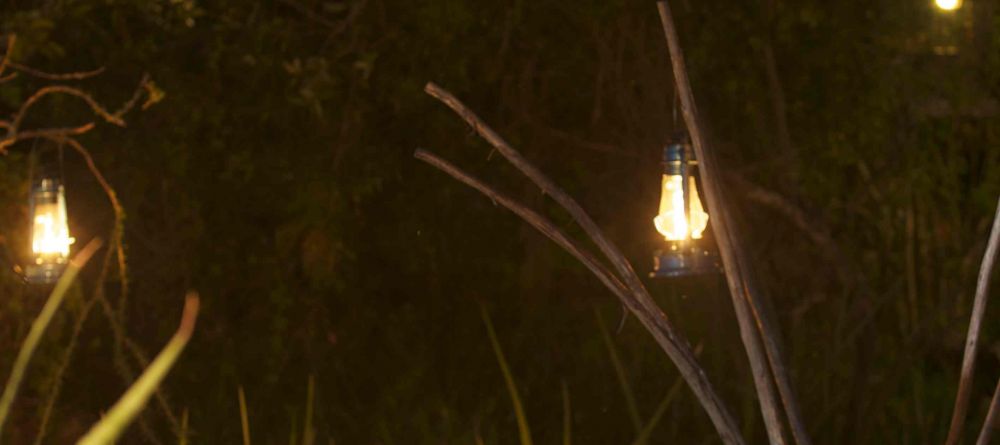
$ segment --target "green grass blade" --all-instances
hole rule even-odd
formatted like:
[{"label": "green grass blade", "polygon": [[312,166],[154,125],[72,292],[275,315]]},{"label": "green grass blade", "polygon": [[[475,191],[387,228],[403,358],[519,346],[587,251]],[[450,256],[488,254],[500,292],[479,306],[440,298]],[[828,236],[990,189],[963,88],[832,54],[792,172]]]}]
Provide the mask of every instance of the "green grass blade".
[{"label": "green grass blade", "polygon": [[248,416],[244,390],[241,385],[238,388],[238,399],[239,403],[242,432],[243,444],[247,445],[251,444],[250,438]]},{"label": "green grass blade", "polygon": [[637,435],[641,435],[642,431],[642,424],[634,394],[628,381],[623,364],[618,355],[616,348],[600,312],[595,307],[595,312],[598,324],[609,355],[613,364],[616,375],[621,389],[626,402],[628,413],[634,428]]},{"label": "green grass blade", "polygon": [[486,326],[487,332],[500,367],[514,408],[519,431],[520,441],[521,445],[532,445],[532,441],[529,426],[513,377],[501,348],[488,313],[485,306],[481,306],[482,317]]},{"label": "green grass blade", "polygon": [[566,382],[563,380],[561,387],[562,391],[563,409],[563,445],[571,445],[571,430],[572,418],[570,396]]},{"label": "green grass blade", "polygon": [[115,404],[103,419],[93,426],[76,444],[81,445],[102,445],[113,444],[125,429],[143,409],[148,400],[172,367],[190,339],[194,329],[199,306],[198,294],[192,291],[186,297],[182,318],[179,328],[168,343],[141,375]]},{"label": "green grass blade", "polygon": [[187,408],[185,408],[182,414],[181,427],[179,441],[179,445],[188,445],[188,432],[189,412]]},{"label": "green grass blade", "polygon": [[314,397],[315,391],[315,380],[314,375],[310,374],[307,385],[307,394],[306,411],[305,424],[303,434],[303,445],[314,445],[315,441],[315,433],[313,423]]},{"label": "green grass blade", "polygon": [[0,437],[2,437],[2,430],[22,381],[29,362],[52,318],[64,299],[66,293],[80,270],[103,243],[100,239],[95,238],[84,247],[69,263],[44,305],[39,315],[32,324],[28,334],[15,360],[13,368],[0,398]]},{"label": "green grass blade", "polygon": [[666,395],[657,408],[654,413],[632,445],[640,445],[648,442],[653,432],[665,413],[667,409],[682,387],[683,381],[682,377],[678,376]]}]

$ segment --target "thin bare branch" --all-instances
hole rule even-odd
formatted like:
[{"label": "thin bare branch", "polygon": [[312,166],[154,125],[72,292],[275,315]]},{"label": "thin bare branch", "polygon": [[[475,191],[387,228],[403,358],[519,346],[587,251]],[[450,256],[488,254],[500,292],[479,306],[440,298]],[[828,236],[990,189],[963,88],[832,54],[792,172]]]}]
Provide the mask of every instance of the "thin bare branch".
[{"label": "thin bare branch", "polygon": [[12,61],[8,61],[7,65],[16,70],[37,78],[56,81],[69,80],[82,80],[100,75],[105,71],[105,67],[100,67],[92,70],[66,73],[49,73]]},{"label": "thin bare branch", "polygon": [[808,236],[809,240],[819,247],[824,257],[836,267],[838,276],[845,285],[860,285],[860,272],[857,265],[847,257],[834,238],[827,224],[821,219],[807,213],[807,211],[790,199],[775,191],[764,187],[734,172],[726,172],[725,177],[748,199],[757,204],[770,208],[782,215],[798,229]]},{"label": "thin bare branch", "polygon": [[[17,37],[16,34],[10,34],[8,37],[6,50],[2,59],[0,59],[0,76],[2,76],[7,67],[10,62],[10,57],[12,56]],[[4,78],[3,77],[3,81],[10,80],[7,78],[11,78],[14,76],[8,76]]]},{"label": "thin bare branch", "polygon": [[7,136],[0,140],[0,154],[16,142],[33,138],[60,138],[84,133],[93,128],[94,123],[88,123],[74,127],[37,129],[21,131],[21,125],[31,107],[44,97],[53,94],[65,94],[80,98],[90,107],[92,111],[107,122],[121,126],[126,125],[122,117],[136,107],[149,81],[149,74],[144,74],[132,95],[116,112],[110,112],[88,94],[76,88],[64,85],[53,85],[44,87],[38,90],[22,104],[11,121],[3,121],[0,126],[7,129]]},{"label": "thin bare branch", "polygon": [[434,154],[425,150],[419,149],[414,153],[415,157],[448,174],[516,214],[569,253],[582,263],[607,287],[617,296],[623,300],[631,298],[627,287],[590,252],[569,237],[553,223],[543,216],[508,197],[450,163]]},{"label": "thin bare branch", "polygon": [[21,107],[15,115],[12,125],[15,129],[18,129],[32,106],[45,96],[59,93],[77,97],[84,101],[91,109],[94,113],[101,117],[108,122],[120,126],[125,126],[124,120],[108,111],[101,105],[90,95],[77,88],[64,85],[51,85],[43,87],[38,90],[21,105]]},{"label": "thin bare branch", "polygon": [[8,147],[18,142],[25,140],[39,138],[49,139],[80,135],[94,129],[95,123],[91,122],[75,127],[51,128],[29,130],[21,132],[16,132],[11,136],[0,139],[0,154],[5,153]]},{"label": "thin bare branch", "polygon": [[989,409],[982,428],[976,443],[979,445],[989,445],[993,430],[1000,416],[1000,381],[998,381]]},{"label": "thin bare branch", "polygon": [[946,439],[946,445],[956,445],[961,438],[966,417],[973,380],[979,336],[987,301],[992,272],[1000,246],[1000,200],[997,207],[989,239],[983,258],[978,276],[973,308],[966,340],[959,385],[948,435]]}]

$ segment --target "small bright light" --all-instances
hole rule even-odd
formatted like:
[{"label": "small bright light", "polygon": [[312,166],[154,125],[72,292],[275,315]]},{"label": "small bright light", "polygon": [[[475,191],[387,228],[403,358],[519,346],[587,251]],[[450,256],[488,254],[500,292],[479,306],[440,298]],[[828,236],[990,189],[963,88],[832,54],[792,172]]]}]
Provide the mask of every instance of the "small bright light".
[{"label": "small bright light", "polygon": [[662,178],[662,186],[659,213],[654,219],[654,224],[658,232],[662,234],[667,241],[680,241],[690,239],[700,239],[708,221],[708,215],[703,208],[697,190],[694,177],[689,177],[689,189],[688,193],[691,201],[689,211],[690,216],[686,218],[684,197],[682,184],[683,180],[681,175],[670,175],[664,174]]},{"label": "small bright light", "polygon": [[76,240],[69,235],[64,189],[53,180],[43,180],[38,188],[34,190],[32,198],[33,202],[32,251],[34,255],[36,264],[53,263],[65,263],[70,253],[70,246]]},{"label": "small bright light", "polygon": [[935,3],[938,8],[945,11],[952,11],[956,10],[960,8],[962,4],[962,0],[935,0]]}]

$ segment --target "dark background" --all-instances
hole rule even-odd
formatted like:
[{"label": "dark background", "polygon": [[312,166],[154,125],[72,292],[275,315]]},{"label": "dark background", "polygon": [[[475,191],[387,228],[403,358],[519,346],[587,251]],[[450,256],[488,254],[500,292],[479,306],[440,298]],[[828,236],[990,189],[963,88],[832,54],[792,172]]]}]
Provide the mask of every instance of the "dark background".
[{"label": "dark background", "polygon": [[[556,443],[562,438],[562,384],[571,395],[575,443],[629,443],[636,434],[597,320],[613,328],[621,311],[614,298],[582,266],[502,208],[412,157],[417,147],[437,152],[571,228],[569,219],[446,108],[421,90],[431,80],[455,93],[580,202],[644,274],[661,239],[651,225],[658,201],[659,149],[678,128],[668,57],[654,2],[561,1],[217,0],[3,0],[3,33],[18,33],[17,61],[54,72],[108,67],[99,77],[75,83],[113,109],[128,98],[145,71],[167,95],[160,104],[126,116],[127,128],[102,125],[82,138],[124,204],[128,286],[127,335],[152,355],[175,330],[185,289],[199,289],[203,306],[195,336],[163,387],[175,415],[188,408],[193,443],[239,443],[238,385],[246,391],[254,443],[284,443],[303,423],[308,375],[315,375],[317,443],[516,443],[514,414],[479,311],[487,307],[515,378],[537,443]],[[1000,188],[1000,23],[990,0],[969,0],[956,12],[942,13],[928,0],[772,0],[749,2],[675,0],[672,4],[693,85],[724,169],[727,191],[761,284],[772,299],[807,425],[816,443],[936,443],[943,440],[951,413],[975,280]],[[728,296],[720,276],[648,283],[655,298],[693,344],[702,346],[701,361],[752,443],[766,440]],[[93,311],[80,335],[47,437],[52,444],[75,440],[127,387],[115,366],[113,337],[104,317]],[[78,314],[100,267],[91,264],[35,357],[5,440],[29,444]],[[633,319],[613,339],[642,419],[647,420],[678,378],[677,370]],[[67,151],[64,167],[72,231],[79,241],[108,234],[112,208],[80,158]],[[14,255],[27,255],[27,142],[0,159],[0,231]],[[6,273],[0,295],[0,363],[5,371],[45,297]],[[654,431],[653,442],[714,443],[718,439],[704,411],[683,387]],[[977,431],[1000,369],[996,303],[989,305],[968,429]],[[78,102],[62,97],[35,108],[29,126],[63,126],[92,119]],[[8,113],[44,82],[26,76],[0,85],[0,103]],[[144,419],[164,444],[176,442],[162,410],[153,402]],[[110,300],[120,301],[117,273],[106,284]],[[149,441],[133,426],[123,443]]]}]

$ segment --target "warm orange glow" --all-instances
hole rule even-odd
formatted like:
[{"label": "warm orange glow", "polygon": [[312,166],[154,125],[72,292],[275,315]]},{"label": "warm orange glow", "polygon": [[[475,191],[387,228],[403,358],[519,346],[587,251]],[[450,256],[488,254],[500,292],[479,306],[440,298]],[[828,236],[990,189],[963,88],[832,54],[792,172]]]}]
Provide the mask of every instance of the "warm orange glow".
[{"label": "warm orange glow", "polygon": [[683,178],[679,175],[663,175],[659,213],[654,219],[654,224],[658,232],[662,234],[667,241],[680,241],[688,239],[700,239],[708,221],[708,215],[704,210],[697,191],[694,178],[689,178],[690,217],[685,217],[685,204],[682,184]]},{"label": "warm orange glow", "polygon": [[962,5],[962,0],[935,0],[935,3],[938,8],[945,11],[953,11],[959,9]]},{"label": "warm orange glow", "polygon": [[48,188],[43,185],[42,190],[35,197],[33,213],[32,240],[32,249],[37,264],[48,262],[65,262],[70,252],[70,246],[75,240],[69,234],[64,191],[62,187],[54,188]]}]

